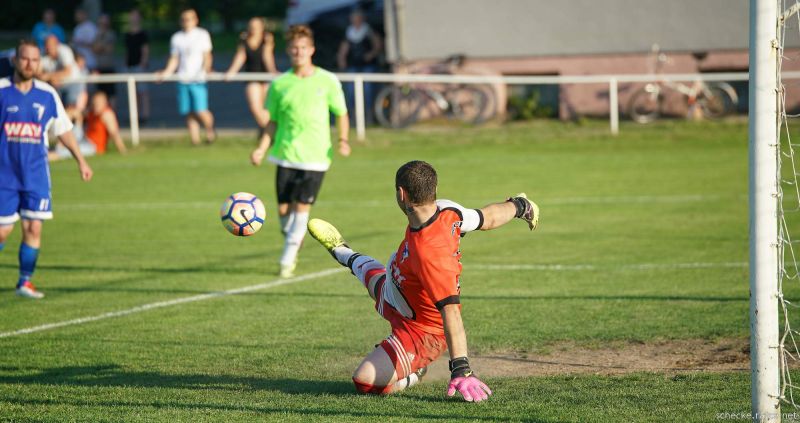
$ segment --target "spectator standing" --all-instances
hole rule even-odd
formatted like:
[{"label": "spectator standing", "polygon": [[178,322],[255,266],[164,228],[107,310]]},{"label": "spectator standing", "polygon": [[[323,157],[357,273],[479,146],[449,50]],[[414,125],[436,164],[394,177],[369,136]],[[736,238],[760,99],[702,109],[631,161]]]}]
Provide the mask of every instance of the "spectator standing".
[{"label": "spectator standing", "polygon": [[97,36],[98,29],[94,22],[89,20],[87,12],[83,9],[78,8],[75,12],[75,16],[76,26],[73,32],[71,43],[74,49],[85,58],[88,70],[93,71],[97,68],[96,58],[93,49],[94,42]]},{"label": "spectator standing", "polygon": [[170,55],[165,69],[157,73],[159,81],[177,72],[179,79],[177,86],[178,107],[181,114],[185,116],[187,125],[193,145],[200,145],[200,124],[204,125],[206,136],[206,143],[210,144],[215,141],[214,118],[208,107],[208,90],[205,80],[206,74],[212,71],[212,45],[210,36],[207,30],[198,27],[199,19],[195,9],[186,9],[181,14],[181,22],[182,30],[175,33],[172,37],[170,43]]},{"label": "spectator standing", "polygon": [[[277,73],[274,56],[274,35],[266,30],[266,22],[264,18],[256,17],[250,19],[247,31],[242,34],[241,40],[229,69],[226,73],[226,80],[244,68],[244,72],[261,73]],[[261,129],[259,139],[267,136],[263,129],[269,120],[268,113],[264,108],[269,83],[258,81],[249,81],[246,85],[245,92],[249,108],[256,122]]]},{"label": "spectator standing", "polygon": [[45,39],[50,35],[55,35],[61,43],[66,43],[66,36],[64,30],[56,21],[55,10],[48,8],[44,10],[42,17],[42,21],[38,22],[33,28],[32,32],[32,36],[37,43],[42,52],[44,49]]},{"label": "spectator standing", "polygon": [[[109,15],[102,13],[98,19],[98,30],[92,49],[96,56],[97,70],[100,74],[111,74],[115,73],[115,65],[114,52],[116,41],[116,35],[111,26],[111,21]],[[109,102],[113,105],[115,93],[116,92],[114,83],[97,84],[97,88],[105,93]]]},{"label": "spectator standing", "polygon": [[[337,56],[338,67],[342,70],[353,73],[372,73],[378,71],[378,58],[383,48],[383,43],[381,38],[368,24],[363,13],[360,9],[355,9],[350,16],[350,25],[346,28],[345,38],[340,45]],[[373,83],[364,83],[364,92],[365,110],[368,122],[372,121]],[[346,83],[344,86],[349,110],[354,110],[354,83]]]},{"label": "spectator standing", "polygon": [[[124,41],[126,48],[126,65],[129,73],[147,73],[149,68],[149,38],[147,33],[142,29],[141,22],[141,13],[136,9],[132,9],[128,16],[128,30],[124,35]],[[141,123],[145,123],[149,119],[150,111],[149,95],[147,83],[137,82],[136,86],[137,96],[137,102],[139,110],[139,119]]]}]

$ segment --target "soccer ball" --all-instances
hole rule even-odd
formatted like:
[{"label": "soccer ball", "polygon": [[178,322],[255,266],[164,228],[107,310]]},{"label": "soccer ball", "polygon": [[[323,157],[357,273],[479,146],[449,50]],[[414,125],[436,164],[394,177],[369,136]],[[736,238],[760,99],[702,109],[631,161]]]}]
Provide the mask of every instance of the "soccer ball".
[{"label": "soccer ball", "polygon": [[220,214],[222,225],[232,234],[238,236],[249,236],[258,232],[264,223],[266,214],[264,204],[258,197],[253,194],[245,192],[239,192],[231,195],[224,202],[220,210]]}]

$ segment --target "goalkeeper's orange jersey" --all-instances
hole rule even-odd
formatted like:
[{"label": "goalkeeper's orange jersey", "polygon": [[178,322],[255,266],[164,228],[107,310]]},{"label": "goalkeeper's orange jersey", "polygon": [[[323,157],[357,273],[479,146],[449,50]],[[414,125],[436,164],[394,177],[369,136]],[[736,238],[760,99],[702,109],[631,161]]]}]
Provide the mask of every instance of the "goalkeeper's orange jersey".
[{"label": "goalkeeper's orange jersey", "polygon": [[389,276],[382,293],[383,302],[396,309],[403,317],[407,324],[432,334],[443,334],[443,323],[440,311],[446,304],[460,304],[460,277],[462,266],[460,262],[461,254],[459,247],[462,234],[480,228],[483,222],[482,213],[478,210],[466,209],[455,203],[447,200],[437,200],[437,212],[419,228],[414,229],[407,227],[404,240],[390,260],[387,272]]}]

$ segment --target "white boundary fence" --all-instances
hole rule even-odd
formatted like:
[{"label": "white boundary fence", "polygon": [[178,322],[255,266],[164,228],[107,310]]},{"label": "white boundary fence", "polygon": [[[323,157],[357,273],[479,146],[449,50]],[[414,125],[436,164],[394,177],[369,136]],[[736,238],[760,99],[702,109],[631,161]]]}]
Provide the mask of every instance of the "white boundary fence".
[{"label": "white boundary fence", "polygon": [[[342,82],[354,82],[356,135],[358,140],[366,139],[364,88],[364,82],[401,83],[493,84],[520,85],[573,84],[591,84],[604,83],[609,85],[609,121],[611,134],[618,134],[619,128],[618,83],[668,81],[749,81],[749,74],[745,72],[732,73],[692,74],[652,74],[606,75],[544,76],[501,76],[410,74],[372,73],[340,73],[336,74]],[[139,144],[138,108],[136,96],[136,82],[154,82],[159,81],[155,73],[147,74],[138,74],[119,74],[91,75],[80,78],[65,80],[65,82],[112,83],[126,83],[129,104],[131,140],[133,145]],[[211,73],[205,79],[209,82],[226,82],[271,81],[280,74],[258,73],[240,73],[228,79],[221,73]],[[800,71],[782,73],[782,79],[800,79]],[[173,75],[163,82],[179,82],[179,78]]]}]

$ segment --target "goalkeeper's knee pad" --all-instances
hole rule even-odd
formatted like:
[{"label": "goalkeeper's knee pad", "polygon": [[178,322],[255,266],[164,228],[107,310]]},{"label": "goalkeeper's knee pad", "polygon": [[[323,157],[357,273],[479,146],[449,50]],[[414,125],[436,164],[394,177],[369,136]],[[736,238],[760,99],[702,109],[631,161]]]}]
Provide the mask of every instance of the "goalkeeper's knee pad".
[{"label": "goalkeeper's knee pad", "polygon": [[383,395],[387,394],[391,392],[391,386],[377,386],[370,384],[364,383],[358,380],[354,376],[353,381],[357,391],[363,394],[372,394]]}]

